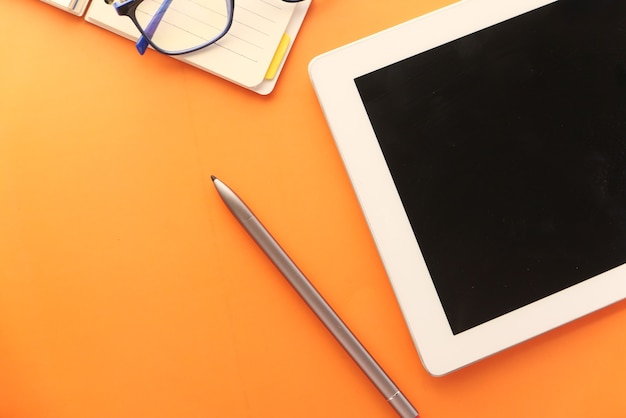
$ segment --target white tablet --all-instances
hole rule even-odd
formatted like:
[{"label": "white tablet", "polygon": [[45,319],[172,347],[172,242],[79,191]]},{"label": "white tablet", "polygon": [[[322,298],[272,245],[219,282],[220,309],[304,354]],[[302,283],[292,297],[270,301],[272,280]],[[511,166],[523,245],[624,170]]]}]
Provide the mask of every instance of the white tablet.
[{"label": "white tablet", "polygon": [[310,65],[310,76],[424,366],[432,375],[442,375],[625,298],[626,294],[626,2],[619,0],[466,0],[317,57]]}]

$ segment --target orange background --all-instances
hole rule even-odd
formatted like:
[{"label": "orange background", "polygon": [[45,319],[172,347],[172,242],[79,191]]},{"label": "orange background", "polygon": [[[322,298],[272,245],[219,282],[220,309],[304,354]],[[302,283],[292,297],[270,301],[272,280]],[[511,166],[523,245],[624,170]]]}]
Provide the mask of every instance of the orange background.
[{"label": "orange background", "polygon": [[310,83],[306,66],[315,55],[445,5],[450,0],[418,1],[314,0],[274,94],[265,98],[153,51],[140,58],[130,42],[36,0],[1,0],[0,9],[0,418],[275,417],[395,417],[395,413],[230,215],[209,182],[213,173],[237,190],[425,417],[626,417],[626,303],[621,303],[442,378],[430,377],[421,366]]}]

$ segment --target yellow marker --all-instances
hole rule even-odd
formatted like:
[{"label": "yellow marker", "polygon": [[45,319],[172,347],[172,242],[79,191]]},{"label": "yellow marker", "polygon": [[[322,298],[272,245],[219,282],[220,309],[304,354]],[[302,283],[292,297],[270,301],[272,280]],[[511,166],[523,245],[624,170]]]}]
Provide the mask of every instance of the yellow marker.
[{"label": "yellow marker", "polygon": [[265,80],[270,80],[274,78],[286,53],[290,43],[291,39],[289,35],[285,33],[282,38],[279,44],[265,76]]}]

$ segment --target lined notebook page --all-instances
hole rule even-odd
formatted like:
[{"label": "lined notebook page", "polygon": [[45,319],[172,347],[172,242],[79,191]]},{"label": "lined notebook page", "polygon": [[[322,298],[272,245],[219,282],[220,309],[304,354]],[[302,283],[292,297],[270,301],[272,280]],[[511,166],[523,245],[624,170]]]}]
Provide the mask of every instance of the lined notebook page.
[{"label": "lined notebook page", "polygon": [[40,0],[42,1],[60,8],[77,15],[81,15],[85,9],[86,5],[89,0]]},{"label": "lined notebook page", "polygon": [[[262,82],[280,42],[294,13],[295,3],[287,3],[280,0],[235,0],[234,23],[226,36],[215,44],[196,52],[176,57],[185,62],[249,88],[253,88]],[[112,5],[108,5],[102,0],[93,0],[85,18],[88,21],[134,41],[138,40],[139,32],[128,17],[119,16]],[[135,48],[132,44],[128,48]]]},{"label": "lined notebook page", "polygon": [[66,8],[70,8],[75,0],[43,0],[54,5],[61,6]]}]

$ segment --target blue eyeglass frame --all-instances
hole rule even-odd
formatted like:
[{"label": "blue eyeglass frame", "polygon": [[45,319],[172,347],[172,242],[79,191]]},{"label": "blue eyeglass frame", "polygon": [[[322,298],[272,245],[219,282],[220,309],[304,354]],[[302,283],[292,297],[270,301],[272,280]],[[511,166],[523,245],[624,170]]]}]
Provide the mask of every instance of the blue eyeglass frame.
[{"label": "blue eyeglass frame", "polygon": [[[234,0],[225,0],[228,8],[228,20],[225,29],[218,35],[210,41],[195,47],[178,51],[167,51],[154,44],[151,40],[152,36],[160,23],[172,0],[164,0],[144,31],[137,20],[135,12],[137,8],[144,0],[122,0],[114,2],[114,0],[103,0],[108,4],[112,3],[115,8],[118,15],[130,18],[133,23],[142,34],[136,44],[136,48],[141,55],[144,54],[149,45],[162,54],[171,55],[181,55],[196,51],[207,47],[216,42],[226,35],[231,28],[234,18]],[[284,2],[291,3],[296,3],[304,0],[281,0]]]}]

